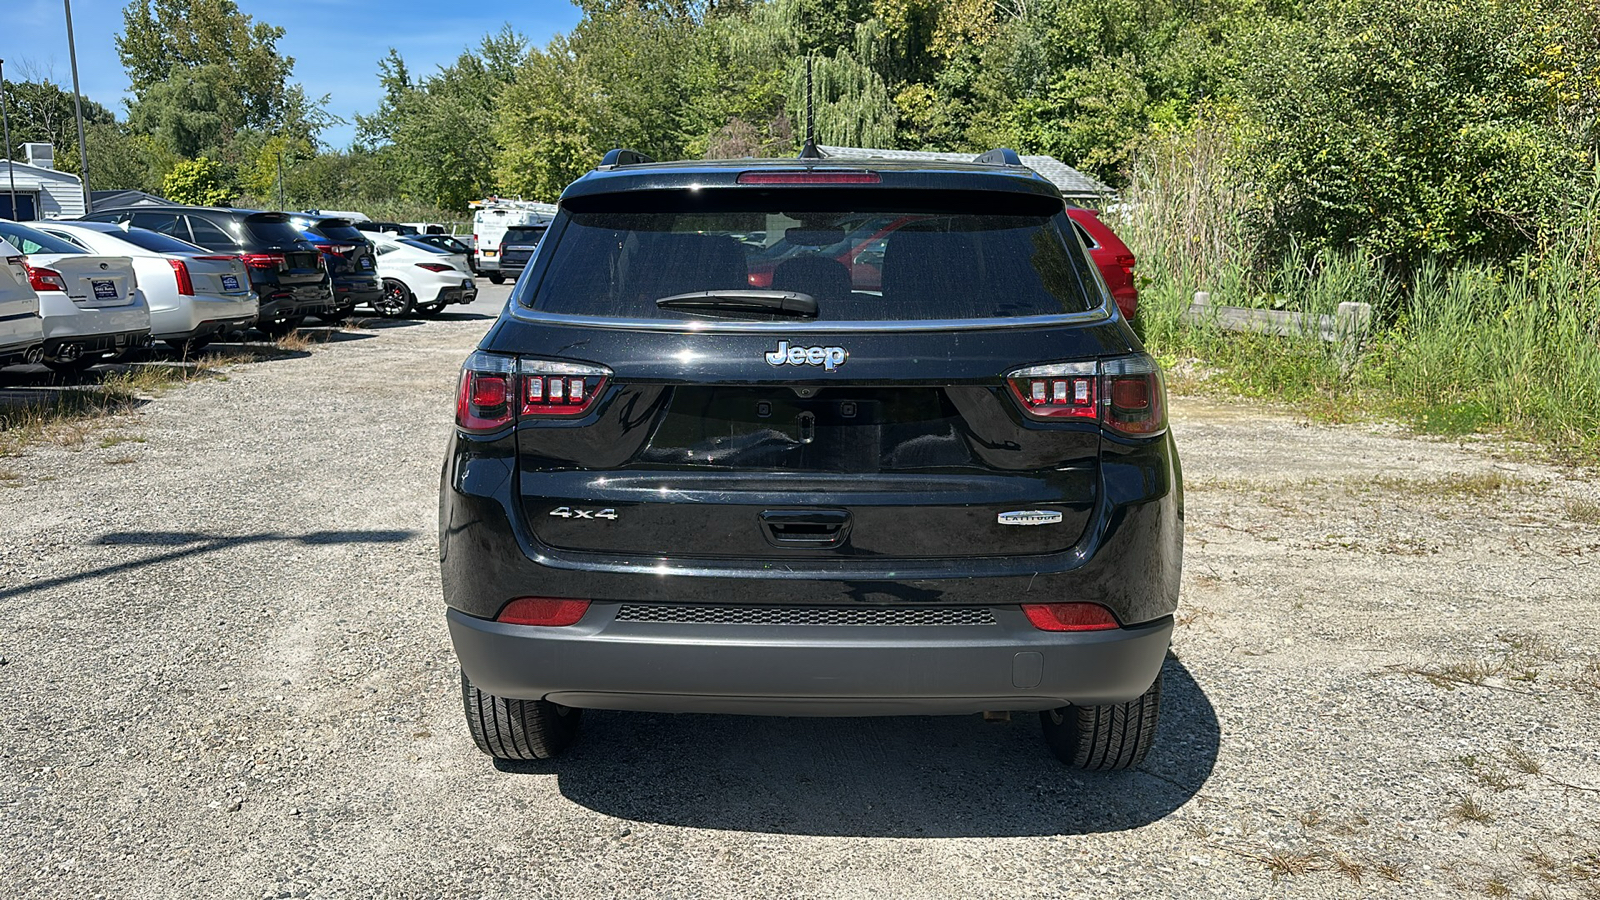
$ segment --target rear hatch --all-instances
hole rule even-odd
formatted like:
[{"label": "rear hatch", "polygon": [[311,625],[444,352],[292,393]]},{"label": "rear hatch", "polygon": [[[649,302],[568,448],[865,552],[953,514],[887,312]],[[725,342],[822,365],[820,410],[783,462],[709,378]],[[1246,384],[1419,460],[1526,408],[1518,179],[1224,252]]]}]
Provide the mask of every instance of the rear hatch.
[{"label": "rear hatch", "polygon": [[514,270],[525,268],[547,230],[546,226],[518,226],[508,229],[502,240],[501,250],[502,268]]},{"label": "rear hatch", "polygon": [[364,234],[349,221],[342,219],[325,219],[318,222],[311,237],[317,249],[323,251],[330,275],[336,279],[359,277],[370,280],[375,274],[375,257],[372,246]]},{"label": "rear hatch", "polygon": [[[512,374],[523,521],[542,544],[563,550],[659,558],[928,560],[1058,553],[1076,545],[1090,520],[1099,489],[1098,358],[1131,351],[1125,327],[1105,320],[1100,291],[1057,197],[807,187],[589,196],[569,199],[546,240],[553,242],[512,303],[519,308],[485,344]],[[750,288],[751,263],[776,238],[799,248],[770,270],[769,292]],[[853,269],[839,243],[852,234],[883,249],[882,271]],[[1030,413],[1033,391],[1062,408]],[[1057,366],[1036,377],[1007,376],[1044,362]],[[888,235],[875,222],[902,223]]]},{"label": "rear hatch", "polygon": [[254,213],[244,218],[245,253],[242,259],[250,268],[257,283],[265,286],[268,293],[276,293],[273,283],[290,290],[319,285],[327,278],[327,272],[321,254],[293,225],[287,215],[279,213]]},{"label": "rear hatch", "polygon": [[80,254],[64,254],[53,257],[35,257],[43,265],[59,274],[69,297],[76,305],[86,308],[99,308],[125,306],[133,302],[137,281],[131,260],[127,257]]}]

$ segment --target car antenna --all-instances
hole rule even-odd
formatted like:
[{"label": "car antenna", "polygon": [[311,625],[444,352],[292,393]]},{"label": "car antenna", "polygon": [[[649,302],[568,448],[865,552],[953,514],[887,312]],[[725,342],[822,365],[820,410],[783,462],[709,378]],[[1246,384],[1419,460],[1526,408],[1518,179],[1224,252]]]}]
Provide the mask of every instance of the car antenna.
[{"label": "car antenna", "polygon": [[822,155],[818,149],[815,137],[815,125],[813,89],[812,56],[808,54],[806,58],[806,138],[799,155],[799,159],[821,159]]}]

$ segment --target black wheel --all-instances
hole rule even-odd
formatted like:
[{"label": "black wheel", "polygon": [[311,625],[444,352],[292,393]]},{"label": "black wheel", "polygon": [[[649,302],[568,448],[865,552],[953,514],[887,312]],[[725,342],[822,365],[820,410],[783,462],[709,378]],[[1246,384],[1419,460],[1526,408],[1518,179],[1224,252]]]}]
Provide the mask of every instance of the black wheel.
[{"label": "black wheel", "polygon": [[1088,770],[1118,770],[1131,768],[1141,763],[1154,742],[1159,716],[1161,680],[1159,675],[1149,689],[1135,700],[1124,703],[1087,707],[1069,706],[1045,711],[1040,714],[1045,740],[1057,757],[1069,765]]},{"label": "black wheel", "polygon": [[102,354],[97,353],[83,354],[69,361],[43,359],[43,365],[58,373],[65,374],[76,374],[84,372],[93,366],[103,361]]},{"label": "black wheel", "polygon": [[477,746],[482,752],[498,759],[515,760],[540,760],[554,758],[566,750],[576,738],[582,710],[562,706],[543,700],[521,700],[500,698],[480,691],[471,683],[463,672],[461,677],[463,705],[468,727]]},{"label": "black wheel", "polygon": [[406,285],[396,279],[383,279],[383,296],[374,302],[374,309],[381,316],[388,318],[399,318],[407,316],[413,311],[414,297]]},{"label": "black wheel", "polygon": [[278,338],[288,335],[300,327],[304,321],[303,315],[278,321],[266,322],[259,322],[255,327],[269,337]]},{"label": "black wheel", "polygon": [[317,317],[324,322],[330,324],[337,324],[346,320],[354,314],[355,308],[355,304],[341,306],[331,311],[324,313],[319,313]]},{"label": "black wheel", "polygon": [[440,301],[432,303],[417,305],[416,311],[422,315],[428,317],[435,317],[442,313],[447,304],[443,301]]},{"label": "black wheel", "polygon": [[195,356],[215,339],[215,335],[208,335],[203,337],[197,337],[181,340],[169,340],[165,341],[169,348],[183,357],[191,357]]},{"label": "black wheel", "polygon": [[488,276],[491,282],[496,285],[502,285],[506,280],[506,276],[499,273],[493,273]]}]

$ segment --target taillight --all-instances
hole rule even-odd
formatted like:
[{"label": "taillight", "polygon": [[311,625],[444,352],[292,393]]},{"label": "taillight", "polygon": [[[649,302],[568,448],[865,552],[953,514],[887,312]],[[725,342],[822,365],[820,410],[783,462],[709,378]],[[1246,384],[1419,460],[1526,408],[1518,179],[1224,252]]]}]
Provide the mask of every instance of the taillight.
[{"label": "taillight", "polygon": [[1098,368],[1094,361],[1037,366],[1013,372],[1006,378],[1010,389],[1029,414],[1041,418],[1074,418],[1095,419],[1098,414],[1097,396]]},{"label": "taillight", "polygon": [[1040,630],[1056,632],[1093,631],[1118,628],[1119,624],[1113,614],[1106,608],[1095,603],[1075,602],[1064,603],[1023,604],[1021,608],[1031,623]]},{"label": "taillight", "polygon": [[1135,256],[1128,254],[1123,254],[1116,257],[1116,264],[1123,269],[1124,273],[1131,276],[1134,270],[1136,262]]},{"label": "taillight", "polygon": [[238,257],[247,267],[256,269],[277,271],[285,265],[286,259],[283,254],[275,253],[246,253]]},{"label": "taillight", "polygon": [[1098,420],[1104,428],[1126,436],[1143,437],[1161,433],[1168,427],[1164,386],[1159,365],[1147,355],[1140,354],[1098,362],[1075,362],[1035,366],[1008,373],[1006,382],[1010,391],[1029,416],[1045,420],[1074,419]]},{"label": "taillight", "polygon": [[432,272],[439,273],[449,271],[453,268],[448,265],[437,263],[416,263],[415,266]]},{"label": "taillight", "polygon": [[184,296],[194,296],[194,291],[192,281],[186,264],[183,260],[169,259],[169,263],[174,271],[178,293]]},{"label": "taillight", "polygon": [[526,597],[512,600],[500,612],[495,621],[512,624],[554,627],[568,626],[578,622],[587,611],[591,601],[554,598]]},{"label": "taillight", "polygon": [[1161,433],[1167,426],[1166,396],[1160,366],[1149,356],[1141,355],[1102,361],[1104,400],[1102,422],[1108,429],[1129,436],[1142,437]]},{"label": "taillight", "polygon": [[63,292],[67,290],[64,278],[60,273],[52,269],[32,266],[23,261],[23,266],[28,276],[30,284],[35,292],[48,292],[52,291]]},{"label": "taillight", "polygon": [[604,388],[610,372],[602,367],[573,363],[530,359],[523,359],[520,364],[521,382],[519,398],[521,403],[520,411],[523,416],[556,416],[571,417],[585,414],[598,399]]},{"label": "taillight", "polygon": [[489,433],[510,425],[519,417],[575,417],[587,413],[601,396],[611,373],[606,368],[578,363],[529,359],[521,360],[477,350],[468,359],[463,369],[458,389],[457,424],[463,430],[476,433]]}]

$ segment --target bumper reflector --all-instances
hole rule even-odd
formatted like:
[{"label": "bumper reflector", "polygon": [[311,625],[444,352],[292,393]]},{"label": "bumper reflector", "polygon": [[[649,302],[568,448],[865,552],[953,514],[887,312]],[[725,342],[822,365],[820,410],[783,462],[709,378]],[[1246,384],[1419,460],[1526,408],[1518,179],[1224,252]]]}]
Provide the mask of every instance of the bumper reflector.
[{"label": "bumper reflector", "polygon": [[525,597],[513,600],[507,604],[496,617],[496,621],[509,624],[554,627],[576,624],[587,611],[590,601],[554,598]]},{"label": "bumper reflector", "polygon": [[1120,625],[1110,611],[1104,607],[1093,603],[1048,603],[1044,604],[1023,604],[1021,608],[1031,623],[1040,630],[1059,632],[1074,631],[1089,631],[1115,629]]}]

